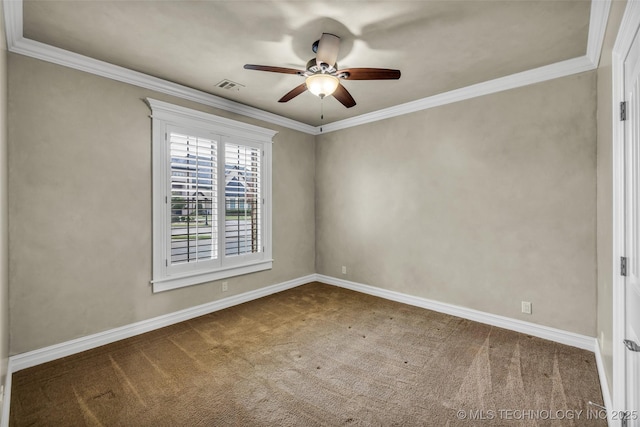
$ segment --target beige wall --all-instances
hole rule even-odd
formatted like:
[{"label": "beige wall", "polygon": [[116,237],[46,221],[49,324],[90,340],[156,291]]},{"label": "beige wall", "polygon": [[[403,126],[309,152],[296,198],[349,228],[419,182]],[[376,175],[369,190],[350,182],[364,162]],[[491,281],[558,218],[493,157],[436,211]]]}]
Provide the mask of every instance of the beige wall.
[{"label": "beige wall", "polygon": [[[118,82],[18,55],[9,54],[9,215],[11,354],[21,353],[160,315],[313,273],[315,260],[314,137]],[[273,147],[273,270],[229,279],[229,292],[222,294],[219,282],[155,294],[151,292],[151,131],[150,110],[143,101],[147,96],[278,130]]]},{"label": "beige wall", "polygon": [[[125,84],[18,55],[9,54],[9,214],[11,354],[25,352],[316,272],[587,335],[596,336],[596,72],[588,72],[315,137]],[[217,282],[156,294],[150,293],[151,249],[150,127],[149,110],[142,100],[148,96],[278,130],[274,146],[274,270],[230,279],[230,292],[223,295]],[[519,313],[522,299],[533,303],[533,315]],[[339,271],[343,264],[349,269],[345,277]]]},{"label": "beige wall", "polygon": [[8,290],[9,286],[8,265],[8,169],[7,142],[7,55],[3,13],[0,4],[0,382],[4,384],[8,361],[9,351],[9,313]]},{"label": "beige wall", "polygon": [[[588,72],[318,136],[316,144],[316,270],[323,274],[591,336],[596,335],[596,72]],[[533,303],[533,315],[521,314],[522,299]],[[347,266],[348,275],[341,275],[342,265]]]},{"label": "beige wall", "polygon": [[599,66],[597,73],[597,249],[597,263],[598,269],[597,284],[597,332],[609,388],[612,389],[613,366],[612,346],[613,324],[613,298],[612,279],[613,275],[612,208],[613,204],[612,193],[613,184],[612,157],[612,122],[613,118],[612,103],[612,51],[626,4],[624,1],[613,1],[612,3]]}]

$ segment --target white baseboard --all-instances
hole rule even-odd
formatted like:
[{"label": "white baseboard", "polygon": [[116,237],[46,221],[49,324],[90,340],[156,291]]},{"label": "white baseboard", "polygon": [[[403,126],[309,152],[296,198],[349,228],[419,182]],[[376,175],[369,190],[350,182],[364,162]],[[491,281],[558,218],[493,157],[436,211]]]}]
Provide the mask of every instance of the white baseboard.
[{"label": "white baseboard", "polygon": [[315,280],[315,275],[310,275],[241,294],[232,296],[193,307],[113,329],[72,340],[25,353],[11,356],[9,362],[13,372],[34,366],[107,344],[194,318],[292,288]]},{"label": "white baseboard", "polygon": [[0,423],[0,427],[7,427],[9,422],[12,376],[14,372],[147,332],[250,301],[311,282],[316,281],[395,301],[519,332],[595,352],[599,375],[603,386],[604,403],[607,408],[611,408],[611,399],[608,389],[598,345],[595,338],[475,310],[358,283],[319,274],[313,274],[186,309],[139,322],[10,357],[8,364]]},{"label": "white baseboard", "polygon": [[[316,281],[395,301],[479,322],[530,335],[571,346],[594,352],[604,404],[607,409],[608,424],[611,425],[612,403],[611,395],[607,380],[599,344],[596,338],[519,320],[440,302],[428,299],[400,293],[324,275],[316,274]],[[597,406],[592,409],[597,410]]]},{"label": "white baseboard", "polygon": [[612,426],[612,421],[611,419],[613,411],[612,401],[611,394],[606,375],[605,371],[604,364],[600,347],[598,340],[594,338],[595,344],[595,357],[597,366],[598,374],[600,381],[602,394],[603,398],[603,402],[606,409],[607,417],[607,424]]},{"label": "white baseboard", "polygon": [[106,331],[28,352],[9,357],[0,420],[0,427],[8,427],[10,410],[11,396],[12,374],[18,371],[117,341],[217,311],[299,286],[316,280],[316,274],[302,277],[263,288],[182,310]]},{"label": "white baseboard", "polygon": [[595,352],[595,338],[541,325],[475,310],[463,307],[405,294],[332,277],[318,274],[316,280],[325,283],[371,295],[447,314],[534,336],[567,345]]}]

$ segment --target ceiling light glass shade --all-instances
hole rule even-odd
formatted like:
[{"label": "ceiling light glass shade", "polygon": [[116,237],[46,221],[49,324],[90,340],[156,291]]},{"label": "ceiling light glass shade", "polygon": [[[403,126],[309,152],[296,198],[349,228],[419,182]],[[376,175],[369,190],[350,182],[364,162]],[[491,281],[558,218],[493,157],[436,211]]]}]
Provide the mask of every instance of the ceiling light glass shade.
[{"label": "ceiling light glass shade", "polygon": [[323,98],[332,94],[337,88],[339,84],[339,80],[337,77],[327,74],[316,74],[309,76],[306,80],[306,85],[309,91],[315,95]]}]

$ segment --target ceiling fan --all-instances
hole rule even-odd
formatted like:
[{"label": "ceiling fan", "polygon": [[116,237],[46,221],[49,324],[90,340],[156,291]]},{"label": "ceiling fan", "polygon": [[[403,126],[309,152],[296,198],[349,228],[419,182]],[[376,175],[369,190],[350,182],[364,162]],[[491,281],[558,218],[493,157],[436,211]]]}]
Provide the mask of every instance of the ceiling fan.
[{"label": "ceiling fan", "polygon": [[329,33],[323,33],[320,39],[313,44],[312,51],[318,55],[308,62],[304,71],[288,68],[249,64],[244,65],[245,69],[297,75],[306,78],[305,82],[293,89],[282,97],[278,102],[287,102],[295,97],[308,90],[321,98],[332,95],[347,108],[355,106],[356,102],[346,88],[341,84],[339,80],[396,80],[400,78],[401,71],[393,69],[371,68],[350,68],[339,70],[336,62],[340,45],[340,37]]}]

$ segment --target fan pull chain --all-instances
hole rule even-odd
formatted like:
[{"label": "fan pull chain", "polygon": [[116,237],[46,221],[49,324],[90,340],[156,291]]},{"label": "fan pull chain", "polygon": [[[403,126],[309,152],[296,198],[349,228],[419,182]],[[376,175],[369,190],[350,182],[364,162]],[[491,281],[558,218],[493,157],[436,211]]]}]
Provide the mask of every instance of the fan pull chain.
[{"label": "fan pull chain", "polygon": [[322,125],[323,125],[324,115],[323,109],[324,103],[324,98],[325,97],[321,98],[321,119],[320,132],[324,131],[323,130]]}]

